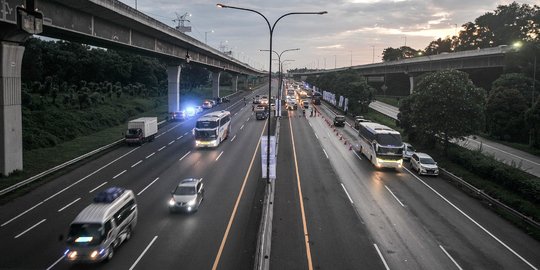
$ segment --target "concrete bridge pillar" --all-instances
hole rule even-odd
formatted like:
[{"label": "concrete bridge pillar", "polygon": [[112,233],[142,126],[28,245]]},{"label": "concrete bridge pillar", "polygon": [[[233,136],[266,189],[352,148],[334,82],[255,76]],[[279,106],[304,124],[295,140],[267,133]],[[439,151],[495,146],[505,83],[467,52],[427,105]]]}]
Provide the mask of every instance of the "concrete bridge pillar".
[{"label": "concrete bridge pillar", "polygon": [[7,176],[14,171],[23,169],[22,125],[21,100],[21,74],[22,60],[25,48],[15,43],[5,42],[0,42],[0,48],[1,52],[0,59],[0,104],[1,108],[0,113],[0,173]]},{"label": "concrete bridge pillar", "polygon": [[232,78],[232,87],[235,93],[236,92],[238,91],[238,82],[239,76],[237,75],[233,75]]},{"label": "concrete bridge pillar", "polygon": [[221,71],[212,71],[212,97],[220,97],[220,79]]},{"label": "concrete bridge pillar", "polygon": [[179,65],[167,66],[168,84],[168,108],[169,112],[176,112],[180,110],[180,82],[181,66]]},{"label": "concrete bridge pillar", "polygon": [[414,89],[414,77],[413,75],[409,75],[410,87],[410,94],[412,94]]}]

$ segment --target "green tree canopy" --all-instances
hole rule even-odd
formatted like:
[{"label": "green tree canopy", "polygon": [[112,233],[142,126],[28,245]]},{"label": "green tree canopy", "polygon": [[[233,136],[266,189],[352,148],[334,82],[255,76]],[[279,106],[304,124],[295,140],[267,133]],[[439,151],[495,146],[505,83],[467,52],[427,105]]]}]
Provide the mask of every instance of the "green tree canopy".
[{"label": "green tree canopy", "polygon": [[402,111],[400,117],[407,120],[407,124],[414,126],[418,135],[425,137],[439,136],[443,141],[446,150],[451,139],[460,139],[477,131],[481,128],[484,122],[484,115],[483,108],[485,101],[485,90],[478,88],[469,80],[467,73],[455,70],[447,70],[429,74],[420,81],[415,89],[416,91],[409,97],[410,109]]},{"label": "green tree canopy", "polygon": [[531,105],[531,99],[533,80],[521,73],[505,73],[507,74],[502,74],[499,78],[492,83],[492,91],[504,89],[515,89],[519,91],[521,96],[527,101],[529,108]]},{"label": "green tree canopy", "polygon": [[497,88],[492,90],[488,98],[486,106],[487,128],[489,133],[494,136],[506,140],[521,140],[526,139],[524,129],[525,131],[524,114],[527,109],[527,104],[521,93],[516,89],[500,86]]}]

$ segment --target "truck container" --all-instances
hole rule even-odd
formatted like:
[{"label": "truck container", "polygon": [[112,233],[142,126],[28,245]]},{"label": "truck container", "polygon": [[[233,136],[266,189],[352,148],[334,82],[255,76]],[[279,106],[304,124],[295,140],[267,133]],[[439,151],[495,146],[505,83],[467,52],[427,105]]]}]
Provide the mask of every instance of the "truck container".
[{"label": "truck container", "polygon": [[128,122],[128,126],[127,131],[125,136],[125,140],[128,145],[135,144],[141,145],[143,143],[147,141],[153,141],[158,130],[157,117],[142,117]]}]

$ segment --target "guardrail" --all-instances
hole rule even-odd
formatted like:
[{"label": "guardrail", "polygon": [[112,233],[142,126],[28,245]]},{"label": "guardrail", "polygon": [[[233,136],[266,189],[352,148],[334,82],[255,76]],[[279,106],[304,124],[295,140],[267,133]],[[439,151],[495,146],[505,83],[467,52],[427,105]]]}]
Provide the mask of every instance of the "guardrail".
[{"label": "guardrail", "polygon": [[455,182],[460,186],[466,189],[477,197],[481,198],[483,200],[488,202],[489,204],[503,210],[517,218],[518,218],[536,229],[540,229],[540,223],[525,215],[505,204],[487,194],[483,191],[477,188],[463,179],[442,168],[440,168],[443,177]]},{"label": "guardrail", "polygon": [[[273,210],[273,205],[275,185],[275,180],[266,184],[264,200],[263,201],[263,213],[261,219],[258,236],[257,243],[257,247],[255,257],[255,261],[254,270],[268,270],[270,266],[271,240],[272,232]],[[276,117],[276,130],[275,134],[276,138],[276,158],[278,153],[280,121],[278,121],[279,117]]]}]

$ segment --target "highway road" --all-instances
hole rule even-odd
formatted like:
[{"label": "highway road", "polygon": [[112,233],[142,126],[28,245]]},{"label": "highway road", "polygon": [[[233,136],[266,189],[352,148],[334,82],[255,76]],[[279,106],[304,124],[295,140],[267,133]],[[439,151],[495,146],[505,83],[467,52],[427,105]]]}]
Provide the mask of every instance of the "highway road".
[{"label": "highway road", "polygon": [[[267,121],[255,121],[250,104],[245,107],[239,94],[228,103],[219,105],[217,109],[229,109],[233,115],[231,137],[215,149],[195,149],[191,131],[196,119],[170,123],[160,129],[155,140],[138,147],[122,146],[59,176],[54,180],[0,207],[0,269],[157,269],[250,269],[253,263],[265,184],[260,179],[261,171],[260,166],[259,139],[266,126]],[[119,248],[110,262],[97,265],[72,265],[62,260],[65,247],[64,243],[58,240],[60,234],[66,234],[69,224],[83,208],[90,204],[96,193],[112,186],[120,186],[133,190],[136,195],[139,213],[138,224],[131,239]],[[171,191],[179,180],[191,177],[202,178],[205,185],[205,198],[198,212],[190,215],[169,213],[167,204]],[[266,91],[263,87],[258,92]]]},{"label": "highway road", "polygon": [[[487,209],[478,201],[469,197],[451,184],[438,177],[420,177],[410,171],[407,165],[399,170],[377,170],[362,156],[357,153],[357,131],[348,125],[335,131],[322,117],[307,118],[318,139],[349,196],[373,240],[378,246],[390,269],[538,269],[540,262],[539,254],[540,244],[505,220]],[[329,122],[335,114],[325,104],[320,107]],[[342,136],[349,145],[344,145],[336,133]]]},{"label": "highway road", "polygon": [[[540,177],[540,157],[521,151],[499,143],[494,142],[476,135],[472,136],[468,136],[464,141],[458,141],[457,143],[462,146],[472,150],[482,149],[482,153],[495,157],[498,160],[510,165],[517,166],[522,170],[531,174],[537,177]],[[378,111],[396,120],[399,110],[397,107],[378,101],[374,101],[369,106],[373,109]]]}]

